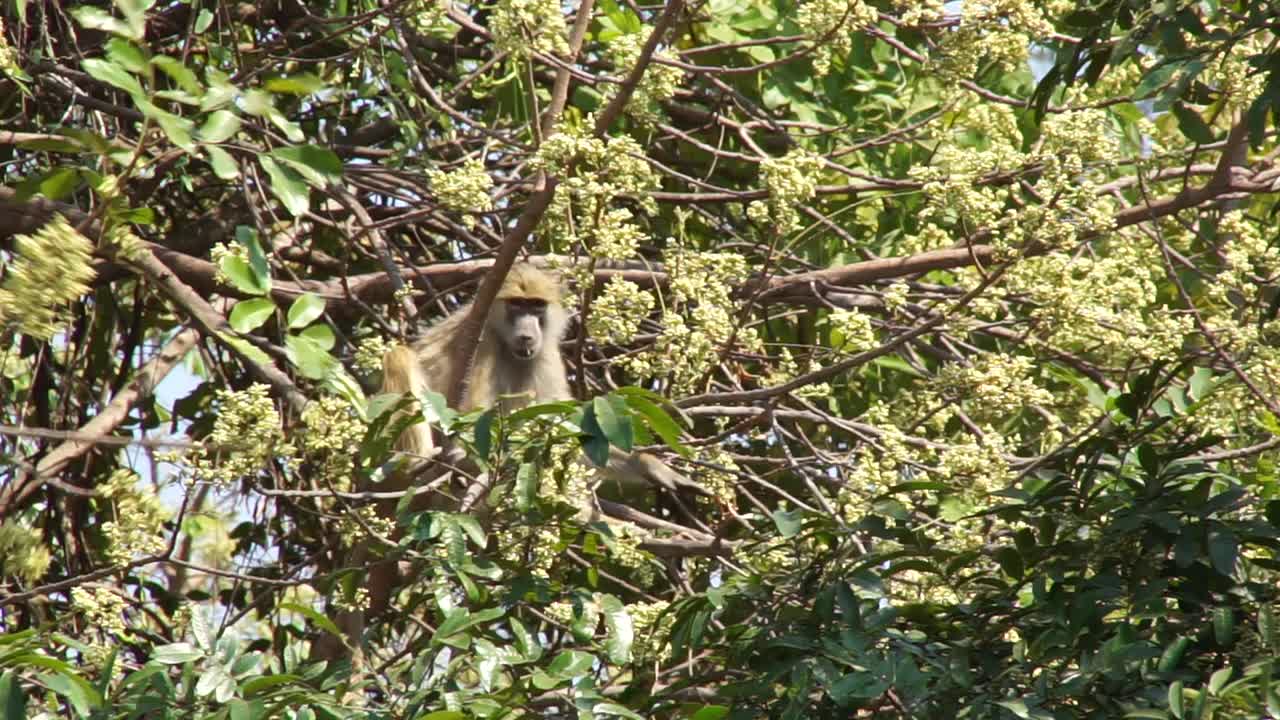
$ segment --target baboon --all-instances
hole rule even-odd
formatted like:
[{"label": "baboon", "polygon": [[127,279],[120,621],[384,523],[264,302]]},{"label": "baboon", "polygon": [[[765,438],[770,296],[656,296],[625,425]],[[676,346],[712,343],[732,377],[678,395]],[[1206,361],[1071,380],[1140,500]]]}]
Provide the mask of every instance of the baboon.
[{"label": "baboon", "polygon": [[[473,364],[467,391],[460,404],[462,410],[484,409],[500,404],[507,412],[531,403],[573,399],[560,350],[560,342],[567,325],[560,284],[555,278],[527,263],[513,265],[489,312]],[[383,392],[419,392],[429,388],[439,392],[453,383],[453,345],[461,324],[471,309],[469,303],[428,330],[414,345],[412,351],[400,346],[385,355]],[[679,486],[693,487],[691,483],[652,456],[641,453],[628,453],[612,448],[606,474],[629,488],[656,485],[672,490]],[[398,441],[397,448],[408,453],[425,454],[433,447],[428,422],[409,427]]]}]

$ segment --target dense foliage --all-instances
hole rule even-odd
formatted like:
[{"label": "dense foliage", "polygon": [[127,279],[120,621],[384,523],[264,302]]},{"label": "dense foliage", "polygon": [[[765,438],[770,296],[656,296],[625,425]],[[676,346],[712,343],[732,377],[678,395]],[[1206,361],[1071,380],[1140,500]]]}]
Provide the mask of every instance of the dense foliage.
[{"label": "dense foliage", "polygon": [[[0,16],[0,715],[7,718],[358,718],[657,717],[1144,718],[1280,717],[1280,479],[1280,233],[1276,232],[1280,39],[1265,0],[963,0],[710,0],[706,2],[349,0],[10,2]],[[433,458],[407,458],[389,449],[413,401],[376,393],[382,352],[470,300],[520,256],[561,274],[574,320],[563,347],[579,402],[460,414],[444,404],[456,387],[420,399],[447,446]],[[699,487],[625,492],[591,470],[614,446],[652,451]]]}]

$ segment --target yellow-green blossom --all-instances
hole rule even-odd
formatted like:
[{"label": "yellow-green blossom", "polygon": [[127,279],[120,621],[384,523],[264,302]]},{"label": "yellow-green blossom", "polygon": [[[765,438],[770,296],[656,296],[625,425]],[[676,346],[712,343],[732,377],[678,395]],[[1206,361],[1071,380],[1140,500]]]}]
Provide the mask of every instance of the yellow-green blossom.
[{"label": "yellow-green blossom", "polygon": [[109,561],[116,565],[124,565],[138,557],[157,555],[163,552],[169,544],[163,524],[171,518],[171,512],[164,507],[152,486],[141,483],[138,475],[131,470],[122,468],[115,471],[99,488],[102,496],[110,501],[114,511],[114,519],[103,524],[103,532],[107,540],[106,554]]},{"label": "yellow-green blossom", "polygon": [[587,324],[591,336],[601,342],[612,343],[622,343],[631,340],[638,330],[642,320],[646,318],[653,309],[655,302],[653,295],[633,283],[615,275],[605,285],[602,291],[592,304]]},{"label": "yellow-green blossom", "polygon": [[426,173],[432,190],[442,205],[450,209],[464,213],[464,222],[470,227],[475,225],[474,213],[483,213],[493,210],[493,202],[489,193],[493,185],[492,179],[486,171],[481,159],[469,158],[460,167],[447,171],[433,168]]},{"label": "yellow-green blossom", "polygon": [[[659,50],[653,54],[653,58],[633,91],[625,111],[642,124],[653,125],[663,119],[661,103],[673,96],[679,87],[683,74],[680,69],[662,64],[658,61],[672,59],[669,53]],[[605,54],[615,67],[620,80],[625,78],[638,61],[643,47],[651,33],[652,28],[642,27],[639,32],[621,34],[609,40]],[[604,97],[611,98],[621,86],[610,83],[604,89]]]},{"label": "yellow-green blossom", "polygon": [[0,291],[0,325],[15,323],[20,332],[41,340],[50,340],[68,322],[63,312],[64,306],[77,300],[90,291],[89,281],[96,275],[91,263],[93,247],[89,240],[80,234],[63,217],[57,216],[31,235],[16,235],[14,241],[14,251]]},{"label": "yellow-green blossom", "polygon": [[297,453],[292,445],[284,441],[280,415],[269,395],[267,385],[255,384],[242,391],[220,390],[217,395],[218,415],[212,432],[207,439],[209,446],[201,449],[191,462],[197,478],[217,484],[231,484],[247,476],[255,476],[274,458],[290,459]]},{"label": "yellow-green blossom", "polygon": [[878,12],[861,0],[808,0],[799,9],[796,20],[802,31],[806,33],[814,44],[814,71],[820,77],[828,74],[834,59],[842,60],[851,52],[854,33],[863,27],[874,24],[878,19]]},{"label": "yellow-green blossom", "polygon": [[567,28],[560,4],[554,0],[499,0],[493,5],[489,19],[489,28],[499,49],[523,58],[534,52],[566,56],[569,52],[567,37]]},{"label": "yellow-green blossom", "polygon": [[51,554],[37,531],[19,524],[16,520],[6,520],[0,526],[0,574],[17,577],[24,583],[34,583],[45,575],[51,563]]}]

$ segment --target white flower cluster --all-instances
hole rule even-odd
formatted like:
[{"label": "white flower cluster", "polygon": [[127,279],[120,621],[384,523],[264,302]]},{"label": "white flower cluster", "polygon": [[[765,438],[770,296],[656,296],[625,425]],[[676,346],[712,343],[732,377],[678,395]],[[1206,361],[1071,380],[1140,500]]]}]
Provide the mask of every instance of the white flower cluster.
[{"label": "white flower cluster", "polygon": [[749,277],[745,257],[731,253],[694,252],[673,248],[666,253],[670,297],[660,321],[662,330],[653,347],[646,352],[628,356],[622,364],[633,375],[641,377],[667,376],[675,392],[693,392],[698,381],[714,368],[730,339],[738,347],[758,353],[763,351],[763,345],[754,329],[741,327],[734,314],[733,290]]},{"label": "white flower cluster", "polygon": [[1280,272],[1280,250],[1270,244],[1260,231],[1257,225],[1248,221],[1246,214],[1238,209],[1224,214],[1219,221],[1217,230],[1219,237],[1225,238],[1220,250],[1226,268],[1216,276],[1215,282],[1208,290],[1215,300],[1230,305],[1229,292],[1244,292],[1252,285],[1254,276],[1268,280],[1275,278]]},{"label": "white flower cluster", "polygon": [[675,617],[665,612],[669,607],[669,601],[656,600],[651,602],[639,602],[628,605],[627,610],[632,620],[635,641],[632,650],[634,658],[660,662],[670,658],[670,646],[667,639]]},{"label": "white flower cluster", "polygon": [[353,362],[358,369],[366,373],[373,374],[381,371],[384,355],[390,350],[391,346],[384,337],[373,335],[360,341],[354,353]]},{"label": "white flower cluster", "polygon": [[[791,381],[799,377],[801,373],[799,365],[788,347],[782,347],[769,366],[767,374],[763,382],[764,387],[775,387]],[[790,392],[795,397],[815,400],[830,397],[831,391],[830,384],[825,382],[817,383],[811,382]],[[817,357],[811,354],[806,372],[813,372],[819,369],[821,365]]]},{"label": "white flower cluster", "polygon": [[[911,169],[911,176],[922,182],[927,204],[923,217],[927,224],[907,250],[924,250],[948,244],[947,235],[936,223],[959,224],[966,233],[983,227],[991,233],[989,241],[1007,259],[1031,243],[1070,251],[1091,234],[1110,231],[1114,225],[1114,201],[1098,195],[1098,183],[1105,179],[1104,169],[1119,158],[1118,144],[1105,113],[1093,109],[1054,114],[1044,122],[1039,148],[1030,155],[1017,150],[1019,135],[1002,112],[966,113],[966,122],[981,124],[969,127],[1005,139],[983,150],[945,144],[937,150],[934,164]],[[1035,180],[1035,191],[1051,202],[1014,207],[1011,202],[1012,185],[989,182],[993,176],[1036,164],[1041,169]]]},{"label": "white flower cluster", "polygon": [[1014,146],[1000,143],[982,151],[947,144],[939,148],[931,165],[914,167],[910,171],[911,177],[923,183],[923,192],[928,203],[921,218],[927,221],[956,222],[962,220],[968,228],[993,227],[1003,215],[1010,193],[1007,186],[980,185],[979,181],[989,174],[1020,167],[1026,159]]},{"label": "white flower cluster", "polygon": [[641,321],[649,315],[655,304],[654,296],[633,283],[615,275],[610,278],[592,304],[587,324],[590,335],[598,341],[608,343],[622,343],[631,340],[639,329]]},{"label": "white flower cluster", "polygon": [[656,203],[645,194],[658,186],[658,178],[644,159],[643,149],[629,136],[611,137],[607,141],[591,136],[586,129],[569,127],[547,138],[540,147],[532,165],[562,179],[561,183],[541,225],[541,230],[551,241],[554,249],[561,251],[580,248],[593,257],[605,259],[630,259],[645,235],[629,210],[615,208],[614,203],[623,196],[638,198],[641,209],[651,213],[656,211]]},{"label": "white flower cluster", "polygon": [[963,3],[960,26],[943,36],[939,47],[940,61],[935,64],[942,81],[971,79],[981,63],[987,62],[1011,72],[1021,69],[1026,64],[1031,38],[1045,37],[1053,33],[1053,27],[1035,5],[1027,0],[973,0]]},{"label": "white flower cluster", "polygon": [[568,55],[567,28],[560,3],[553,0],[498,0],[493,6],[489,18],[489,28],[499,49],[522,59],[536,52],[557,55]]},{"label": "white flower cluster", "polygon": [[1190,316],[1176,314],[1160,303],[1152,268],[1161,268],[1160,258],[1151,256],[1159,251],[1140,239],[1116,233],[1098,255],[1077,257],[1064,252],[1054,252],[1020,261],[1006,275],[1005,284],[1012,293],[1020,293],[1033,304],[1031,315],[1041,338],[1065,349],[1087,353],[1102,362],[1122,365],[1135,359],[1151,360],[1178,356],[1182,349],[1183,339],[1195,329]]},{"label": "white flower cluster", "polygon": [[88,239],[81,235],[61,216],[57,216],[32,235],[16,235],[14,241],[14,256],[9,263],[0,292],[0,326],[15,322],[20,332],[41,340],[50,340],[66,323],[63,307],[88,293],[95,272],[91,264],[93,246]]},{"label": "white flower cluster", "polygon": [[618,564],[629,569],[632,577],[641,587],[651,587],[656,579],[656,574],[652,558],[648,553],[640,548],[640,543],[648,537],[644,531],[628,523],[611,523],[610,528],[615,536],[610,552]]},{"label": "white flower cluster", "polygon": [[582,453],[578,449],[575,443],[561,442],[552,446],[550,462],[544,467],[539,484],[539,497],[548,502],[562,502],[579,508],[590,506],[593,500],[593,485],[595,481],[595,472],[584,462]]},{"label": "white flower cluster", "polygon": [[[653,125],[661,121],[663,117],[661,104],[675,94],[683,77],[683,72],[678,68],[662,64],[656,61],[673,59],[670,54],[658,49],[635,88],[626,108],[628,114],[643,125]],[[607,59],[613,64],[620,81],[625,79],[637,62],[644,45],[652,31],[651,27],[643,27],[639,32],[622,34],[610,39],[605,51]],[[620,86],[611,83],[603,90],[606,101],[618,92]]]},{"label": "white flower cluster", "polygon": [[799,7],[796,21],[803,32],[809,36],[814,48],[814,72],[821,78],[829,73],[834,59],[843,60],[851,52],[854,33],[859,29],[878,22],[878,12],[861,0],[809,0]]},{"label": "white flower cluster", "polygon": [[981,444],[974,442],[952,445],[940,453],[934,473],[943,481],[959,481],[951,483],[968,501],[985,500],[992,492],[1004,489],[1014,476],[1004,456],[1003,436],[992,428],[985,428],[985,441]]},{"label": "white flower cluster", "polygon": [[51,563],[51,555],[39,532],[18,524],[16,520],[5,520],[0,526],[0,575],[16,577],[27,583],[34,583],[45,575]]},{"label": "white flower cluster", "polygon": [[156,555],[164,551],[168,545],[163,524],[171,518],[171,513],[163,505],[152,487],[140,483],[138,475],[127,469],[118,469],[98,488],[103,497],[111,501],[114,507],[114,519],[103,524],[103,533],[107,540],[106,556],[113,565],[125,565],[137,557]]},{"label": "white flower cluster", "polygon": [[350,547],[367,540],[384,539],[391,538],[395,530],[395,523],[394,519],[380,515],[377,507],[372,505],[366,505],[351,509],[343,518],[339,527],[339,533],[345,543]]},{"label": "white flower cluster", "polygon": [[556,622],[567,627],[574,626],[579,619],[582,627],[586,628],[588,632],[594,633],[598,626],[601,614],[598,592],[587,598],[577,597],[573,602],[557,601],[550,604],[545,608],[546,615]]},{"label": "white flower cluster", "polygon": [[21,78],[25,76],[19,64],[19,56],[17,51],[8,41],[8,36],[3,17],[0,17],[0,72],[11,78]]},{"label": "white flower cluster", "polygon": [[302,414],[302,421],[307,427],[303,440],[303,447],[308,453],[322,454],[329,453],[349,456],[358,451],[360,443],[367,429],[367,425],[359,418],[346,400],[336,396],[325,396],[308,404]]},{"label": "white flower cluster", "polygon": [[132,639],[125,622],[124,613],[127,606],[125,600],[110,588],[99,586],[90,590],[80,585],[71,589],[71,603],[74,609],[84,614],[87,625],[107,634],[125,640]]},{"label": "white flower cluster", "polygon": [[718,504],[731,509],[737,509],[737,473],[739,467],[729,454],[723,450],[718,448],[704,450],[700,455],[700,460],[708,464],[700,467],[698,478],[702,486]]},{"label": "white flower cluster", "polygon": [[942,397],[959,401],[977,422],[999,422],[1031,405],[1047,406],[1053,403],[1052,393],[1037,384],[1032,376],[1036,364],[1031,357],[1006,354],[989,354],[977,357],[970,366],[953,363],[943,366],[930,386]]},{"label": "white flower cluster", "polygon": [[295,448],[284,440],[279,413],[269,395],[267,385],[255,384],[243,391],[221,390],[217,393],[218,414],[213,430],[207,439],[210,447],[219,449],[202,448],[192,459],[191,466],[198,479],[221,485],[229,485],[247,476],[255,475],[274,458],[290,460],[297,454]]},{"label": "white flower cluster", "polygon": [[451,7],[451,0],[414,0],[405,6],[404,14],[407,20],[414,29],[423,34],[441,39],[449,39],[455,35],[459,27],[448,18],[448,13]]},{"label": "white flower cluster", "polygon": [[444,207],[464,213],[464,223],[469,227],[474,227],[475,223],[474,213],[490,212],[493,208],[493,202],[489,193],[493,185],[492,179],[486,171],[482,159],[470,158],[459,167],[449,171],[434,169],[427,171],[427,177],[433,192]]},{"label": "white flower cluster", "polygon": [[882,298],[885,308],[890,311],[896,311],[906,306],[909,289],[908,285],[904,282],[899,280],[892,283],[884,292]]},{"label": "white flower cluster", "polygon": [[1224,109],[1228,110],[1248,108],[1253,102],[1266,88],[1268,73],[1260,72],[1250,65],[1249,58],[1266,52],[1268,44],[1274,41],[1271,33],[1260,32],[1242,38],[1239,43],[1234,45],[1217,60],[1208,64],[1204,80],[1209,83],[1225,98]]},{"label": "white flower cluster", "polygon": [[854,354],[864,352],[877,347],[879,343],[872,326],[870,317],[856,309],[839,309],[831,312],[826,319],[831,329],[834,349]]},{"label": "white flower cluster", "polygon": [[821,171],[824,163],[822,157],[797,147],[781,158],[768,158],[762,161],[760,167],[761,175],[769,195],[768,201],[754,201],[748,205],[747,212],[749,218],[758,223],[773,224],[779,234],[791,233],[801,227],[800,215],[796,207],[815,197]]}]

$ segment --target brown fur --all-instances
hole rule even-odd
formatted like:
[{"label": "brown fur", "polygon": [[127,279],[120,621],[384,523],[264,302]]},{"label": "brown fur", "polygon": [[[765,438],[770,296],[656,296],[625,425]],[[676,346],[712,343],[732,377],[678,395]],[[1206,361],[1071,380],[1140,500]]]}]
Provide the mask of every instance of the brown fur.
[{"label": "brown fur", "polygon": [[[572,399],[572,394],[567,381],[559,345],[567,324],[560,285],[553,277],[529,264],[517,264],[511,268],[489,313],[475,357],[468,393],[461,403],[461,410],[472,410],[493,407],[501,398],[504,409],[514,409],[535,401],[541,402]],[[470,310],[470,303],[428,329],[410,350],[399,346],[385,355],[382,392],[419,392],[429,388],[443,393],[454,381],[452,345],[460,327]],[[503,332],[508,320],[510,300],[529,300],[545,302],[540,348],[532,359],[520,359],[504,345]],[[415,426],[404,433],[396,447],[404,451],[423,454],[432,447],[429,430],[424,423]]]}]

